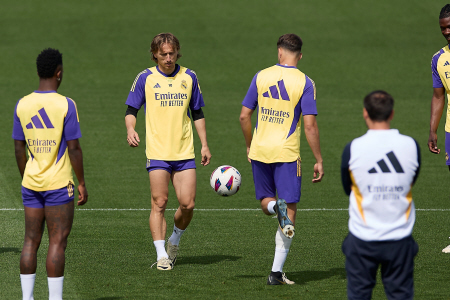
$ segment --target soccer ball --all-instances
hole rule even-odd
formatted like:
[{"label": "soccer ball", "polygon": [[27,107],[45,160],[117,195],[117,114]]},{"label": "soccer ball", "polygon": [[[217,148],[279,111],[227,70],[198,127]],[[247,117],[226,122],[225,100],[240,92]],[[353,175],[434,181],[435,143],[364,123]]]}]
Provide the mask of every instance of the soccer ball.
[{"label": "soccer ball", "polygon": [[218,195],[225,196],[229,196],[233,195],[238,191],[241,184],[241,175],[237,169],[231,166],[227,165],[223,165],[214,170],[211,175],[210,180],[210,184],[212,188]]}]

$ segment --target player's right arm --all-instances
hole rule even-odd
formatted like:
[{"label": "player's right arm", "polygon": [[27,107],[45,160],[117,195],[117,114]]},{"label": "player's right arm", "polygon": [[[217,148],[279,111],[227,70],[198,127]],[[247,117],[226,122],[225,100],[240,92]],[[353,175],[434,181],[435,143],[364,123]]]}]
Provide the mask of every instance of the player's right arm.
[{"label": "player's right arm", "polygon": [[22,178],[23,178],[24,173],[27,161],[26,152],[26,144],[25,140],[14,140],[15,151],[15,155],[18,168]]},{"label": "player's right arm", "polygon": [[444,109],[445,103],[445,91],[444,87],[435,87],[433,93],[431,104],[430,127],[428,143],[428,148],[432,153],[439,154],[441,150],[437,146],[437,131],[442,114]]},{"label": "player's right arm", "polygon": [[[248,157],[250,149],[250,147],[252,139],[252,128],[251,117],[253,113],[254,110],[250,110],[252,109],[245,107],[247,106],[243,106],[241,111],[240,118],[240,122],[242,131],[244,136],[247,149],[247,157]],[[248,158],[248,161],[251,162],[250,158]]]},{"label": "player's right arm", "polygon": [[140,142],[139,136],[137,132],[135,131],[136,121],[136,117],[132,114],[127,114],[125,117],[125,123],[127,131],[127,141],[130,147],[138,147]]},{"label": "player's right arm", "polygon": [[125,124],[127,131],[127,142],[130,147],[138,147],[140,142],[139,135],[135,130],[137,115],[139,110],[146,101],[145,96],[145,83],[148,75],[153,74],[147,69],[138,74],[131,88],[127,99],[125,104],[129,106],[125,114]]}]

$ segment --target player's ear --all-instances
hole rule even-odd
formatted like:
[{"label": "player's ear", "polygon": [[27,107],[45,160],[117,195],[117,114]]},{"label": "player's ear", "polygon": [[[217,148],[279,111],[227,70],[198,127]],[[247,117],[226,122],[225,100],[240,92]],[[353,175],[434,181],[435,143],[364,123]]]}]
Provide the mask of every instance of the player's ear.
[{"label": "player's ear", "polygon": [[393,119],[394,115],[394,111],[393,109],[388,119],[390,121]]},{"label": "player's ear", "polygon": [[367,110],[364,108],[363,109],[363,117],[364,119],[368,119],[369,117]]}]

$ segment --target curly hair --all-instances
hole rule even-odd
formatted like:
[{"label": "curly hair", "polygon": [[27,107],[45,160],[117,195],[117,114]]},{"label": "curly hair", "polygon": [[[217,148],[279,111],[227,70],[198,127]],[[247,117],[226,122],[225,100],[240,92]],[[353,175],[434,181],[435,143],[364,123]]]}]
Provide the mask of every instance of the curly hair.
[{"label": "curly hair", "polygon": [[277,48],[282,48],[298,54],[301,53],[301,50],[303,42],[299,36],[295,34],[283,34],[278,40],[277,44]]},{"label": "curly hair", "polygon": [[151,43],[151,46],[150,51],[152,54],[152,60],[156,62],[157,62],[157,58],[153,55],[156,54],[160,48],[162,44],[168,43],[168,44],[172,45],[172,47],[178,51],[177,59],[178,59],[182,56],[180,52],[180,44],[178,39],[171,33],[160,33],[154,37]]},{"label": "curly hair", "polygon": [[58,66],[62,64],[62,55],[57,49],[47,48],[42,51],[38,56],[36,60],[37,70],[39,77],[44,79],[53,77]]},{"label": "curly hair", "polygon": [[446,4],[441,10],[440,12],[439,19],[442,19],[450,17],[450,4]]}]

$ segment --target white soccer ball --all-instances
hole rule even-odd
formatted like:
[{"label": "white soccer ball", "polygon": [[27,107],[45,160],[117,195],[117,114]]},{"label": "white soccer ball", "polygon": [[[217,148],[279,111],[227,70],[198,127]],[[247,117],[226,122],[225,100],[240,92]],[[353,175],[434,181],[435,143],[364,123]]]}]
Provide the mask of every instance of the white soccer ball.
[{"label": "white soccer ball", "polygon": [[212,188],[218,195],[225,196],[229,196],[233,195],[238,191],[241,184],[241,175],[237,169],[228,165],[224,165],[219,167],[212,172],[210,180],[210,184]]}]

